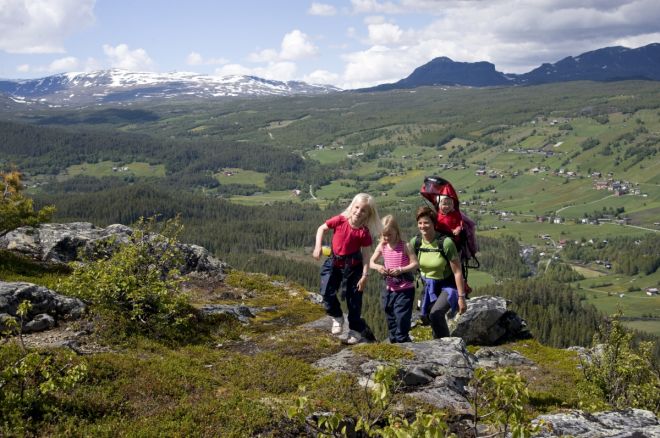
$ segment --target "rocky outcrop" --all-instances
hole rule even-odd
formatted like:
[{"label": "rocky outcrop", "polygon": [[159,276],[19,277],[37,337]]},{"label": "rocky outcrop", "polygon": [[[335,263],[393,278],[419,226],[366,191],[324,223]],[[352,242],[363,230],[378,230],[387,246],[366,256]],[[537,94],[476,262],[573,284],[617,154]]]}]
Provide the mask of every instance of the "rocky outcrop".
[{"label": "rocky outcrop", "polygon": [[78,318],[84,314],[86,308],[82,300],[61,295],[45,287],[23,282],[6,282],[0,281],[0,329],[4,329],[7,324],[2,322],[17,316],[17,311],[20,303],[27,300],[31,303],[31,307],[23,322],[23,332],[27,333],[47,330],[54,327],[58,321]]},{"label": "rocky outcrop", "polygon": [[[399,361],[403,385],[402,390],[411,396],[443,409],[449,409],[453,412],[460,414],[469,414],[471,410],[467,397],[467,384],[472,377],[476,359],[467,352],[464,342],[458,338],[445,338],[436,340],[416,343],[396,344],[413,353],[413,359],[403,359]],[[332,371],[348,372],[356,375],[363,384],[367,385],[380,364],[385,366],[385,362],[367,358],[356,353],[351,349],[345,349],[334,355],[316,361],[315,366]]]},{"label": "rocky outcrop", "polygon": [[[40,261],[51,263],[67,263],[73,261],[80,261],[82,257],[92,258],[107,256],[117,249],[120,244],[128,242],[134,231],[129,227],[118,223],[104,228],[86,222],[40,224],[38,227],[21,227],[0,238],[0,249],[6,249]],[[179,268],[183,274],[206,275],[223,278],[228,265],[214,257],[204,247],[188,244],[178,244],[184,259],[184,264]]]},{"label": "rocky outcrop", "polygon": [[494,345],[511,340],[529,338],[530,334],[525,321],[514,312],[508,309],[508,302],[505,298],[490,296],[479,296],[469,300],[467,310],[464,314],[448,320],[451,336],[461,338],[469,345]]},{"label": "rocky outcrop", "polygon": [[604,438],[608,437],[625,438],[660,438],[660,424],[656,415],[649,411],[637,409],[629,409],[621,411],[598,412],[591,414],[581,411],[575,411],[539,416],[536,421],[542,420],[547,426],[537,437],[562,437],[567,436],[579,438]]}]

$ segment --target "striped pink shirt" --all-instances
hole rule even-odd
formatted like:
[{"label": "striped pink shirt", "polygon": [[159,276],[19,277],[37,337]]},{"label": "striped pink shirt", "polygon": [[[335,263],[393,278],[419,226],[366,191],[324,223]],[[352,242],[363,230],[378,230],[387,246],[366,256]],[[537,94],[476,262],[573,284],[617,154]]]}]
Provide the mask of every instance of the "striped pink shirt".
[{"label": "striped pink shirt", "polygon": [[[410,262],[410,260],[405,249],[405,241],[400,240],[394,249],[392,249],[389,244],[382,245],[382,251],[385,269],[394,269],[407,266]],[[386,279],[386,285],[388,290],[393,291],[398,291],[414,287],[413,282],[402,278],[402,276],[397,277],[389,276]]]}]

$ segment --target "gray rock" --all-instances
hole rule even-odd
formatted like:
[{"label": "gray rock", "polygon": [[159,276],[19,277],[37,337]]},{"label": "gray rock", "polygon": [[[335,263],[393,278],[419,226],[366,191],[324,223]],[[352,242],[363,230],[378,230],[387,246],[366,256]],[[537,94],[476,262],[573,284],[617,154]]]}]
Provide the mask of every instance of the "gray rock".
[{"label": "gray rock", "polygon": [[255,317],[255,313],[259,313],[259,309],[257,309],[242,305],[231,305],[214,304],[203,306],[200,310],[200,312],[203,316],[223,314],[233,316],[243,323],[248,323],[250,319]]},{"label": "gray rock", "polygon": [[539,416],[535,421],[543,420],[549,426],[536,436],[543,437],[559,437],[568,436],[580,438],[660,438],[660,424],[656,415],[649,411],[637,409],[628,409],[621,411],[612,411],[589,414],[582,411],[573,411]]},{"label": "gray rock", "polygon": [[481,347],[475,354],[479,367],[488,368],[512,367],[526,365],[531,366],[535,363],[519,353],[505,348],[495,347]]},{"label": "gray rock", "polygon": [[30,332],[46,330],[55,326],[58,320],[67,319],[76,319],[82,316],[86,310],[86,306],[81,300],[59,294],[45,287],[23,282],[6,282],[0,281],[0,315],[5,315],[4,319],[0,316],[0,327],[5,325],[1,321],[7,318],[16,317],[19,304],[24,301],[29,301],[32,305],[23,322],[23,331]]},{"label": "gray rock", "polygon": [[51,316],[47,314],[36,314],[33,319],[25,324],[23,328],[23,332],[28,333],[44,331],[55,327],[56,323],[55,319]]},{"label": "gray rock", "polygon": [[[111,255],[121,244],[129,241],[133,231],[130,227],[120,224],[111,225],[105,228],[98,227],[84,221],[64,224],[42,224],[37,227],[21,227],[0,238],[0,248],[10,250],[40,261],[52,263],[68,263],[74,261],[81,261],[85,258],[94,259]],[[184,258],[184,264],[178,269],[184,274],[194,273],[199,276],[212,276],[223,280],[228,265],[214,257],[204,247],[188,244],[178,244]]]},{"label": "gray rock", "polygon": [[[405,343],[397,345],[414,353],[414,359],[403,359],[399,361],[403,390],[411,396],[432,404],[439,408],[446,408],[460,414],[469,414],[471,410],[468,400],[466,387],[473,374],[474,359],[470,355],[465,348],[465,344],[460,338],[446,338],[418,343]],[[345,372],[353,374],[365,385],[369,385],[373,374],[379,365],[386,365],[382,362],[357,355],[352,350],[347,348],[334,355],[320,359],[313,365],[327,370],[337,372]]]},{"label": "gray rock", "polygon": [[525,321],[512,311],[507,309],[507,300],[501,297],[485,296],[479,296],[469,300],[466,313],[455,319],[455,323],[451,324],[451,336],[462,338],[468,345],[495,345],[504,341],[530,337]]}]

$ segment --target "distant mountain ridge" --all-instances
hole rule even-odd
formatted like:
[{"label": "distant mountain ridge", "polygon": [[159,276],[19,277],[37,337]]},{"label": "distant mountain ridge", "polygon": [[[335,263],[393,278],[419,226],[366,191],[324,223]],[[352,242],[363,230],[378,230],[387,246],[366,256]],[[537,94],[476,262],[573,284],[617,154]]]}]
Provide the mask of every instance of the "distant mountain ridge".
[{"label": "distant mountain ridge", "polygon": [[396,82],[358,90],[361,91],[381,91],[439,85],[479,87],[513,85],[533,85],[581,80],[608,81],[636,79],[660,81],[660,43],[654,43],[635,49],[631,49],[619,46],[604,48],[584,53],[576,57],[569,56],[553,64],[545,63],[529,72],[522,74],[508,74],[497,71],[491,62],[456,62],[446,57],[436,58],[424,65],[417,68],[407,77]]},{"label": "distant mountain ridge", "polygon": [[315,85],[297,81],[284,82],[264,79],[254,76],[210,76],[191,73],[158,73],[132,72],[116,69],[84,73],[65,73],[38,79],[22,80],[0,80],[0,93],[4,93],[17,102],[40,102],[58,106],[129,101],[160,98],[164,99],[194,97],[198,98],[264,96],[284,96],[300,94],[323,94],[341,90],[329,85]]},{"label": "distant mountain ridge", "polygon": [[[335,86],[311,84],[299,81],[275,81],[252,76],[211,76],[185,72],[163,73],[132,72],[116,69],[85,73],[65,73],[37,79],[19,80],[0,80],[0,106],[9,107],[16,104],[43,104],[53,106],[66,106],[128,102],[156,99],[280,96],[325,94],[343,91]],[[635,49],[620,47],[609,47],[587,52],[575,57],[569,56],[553,64],[545,63],[525,74],[508,74],[497,71],[495,65],[489,62],[456,62],[447,57],[439,57],[417,68],[407,77],[396,82],[352,91],[382,91],[440,85],[477,87],[531,85],[581,80],[606,81],[637,79],[660,81],[660,43],[654,43]]]}]

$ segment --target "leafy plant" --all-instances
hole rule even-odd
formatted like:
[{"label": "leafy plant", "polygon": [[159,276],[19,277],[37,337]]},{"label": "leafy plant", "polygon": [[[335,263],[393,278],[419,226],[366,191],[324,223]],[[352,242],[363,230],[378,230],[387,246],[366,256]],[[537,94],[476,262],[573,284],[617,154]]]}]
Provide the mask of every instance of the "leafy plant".
[{"label": "leafy plant", "polygon": [[0,347],[0,417],[3,421],[0,425],[0,435],[10,431],[14,433],[20,430],[24,431],[30,428],[30,420],[35,419],[52,419],[61,413],[61,407],[57,397],[70,390],[86,377],[87,363],[75,358],[71,352],[63,351],[44,352],[28,351],[24,345],[21,328],[23,320],[31,308],[30,301],[24,301],[19,304],[17,312],[18,320],[12,318],[13,324],[5,322],[15,333],[18,341],[4,344]]},{"label": "leafy plant", "polygon": [[[581,385],[580,389],[585,400],[601,399],[614,408],[619,409],[632,407],[652,410],[657,413],[660,409],[660,374],[658,366],[653,357],[653,342],[644,341],[640,342],[638,348],[633,345],[633,334],[626,330],[620,322],[622,314],[619,312],[603,323],[594,336],[594,352],[589,360],[582,360],[583,370],[586,384]],[[591,408],[604,408],[597,403],[592,402]]]},{"label": "leafy plant", "polygon": [[108,257],[73,266],[73,274],[58,285],[58,289],[63,293],[81,298],[91,305],[91,312],[101,317],[104,332],[122,338],[132,334],[141,334],[166,340],[183,339],[191,330],[195,315],[188,296],[181,291],[179,269],[182,257],[178,245],[178,237],[182,228],[177,218],[163,222],[158,233],[152,232],[158,227],[154,217],[147,220],[141,219],[130,237],[130,241],[121,245]]},{"label": "leafy plant", "polygon": [[476,436],[478,423],[483,420],[494,426],[496,431],[492,436],[510,436],[516,438],[528,437],[540,429],[541,424],[531,424],[526,415],[525,407],[529,401],[529,395],[527,384],[520,374],[515,372],[511,369],[493,370],[488,370],[481,368],[476,368],[472,384],[473,388],[472,402],[474,407],[473,428]]}]

